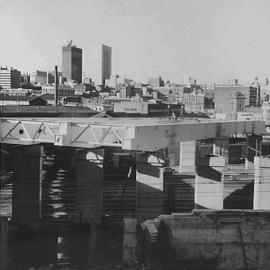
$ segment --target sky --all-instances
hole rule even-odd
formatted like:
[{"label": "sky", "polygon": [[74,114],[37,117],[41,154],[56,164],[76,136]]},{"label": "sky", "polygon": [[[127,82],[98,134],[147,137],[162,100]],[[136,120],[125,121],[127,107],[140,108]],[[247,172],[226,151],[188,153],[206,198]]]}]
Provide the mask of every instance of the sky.
[{"label": "sky", "polygon": [[270,76],[270,1],[266,0],[42,0],[0,0],[0,66],[11,66],[25,72],[32,72],[36,70],[53,70],[55,65],[61,66],[61,48],[70,40],[79,47],[83,49],[83,71],[85,76],[91,77],[91,47],[102,43],[112,47],[112,74],[120,74],[137,81],[147,82],[149,78],[161,76],[166,80],[179,83],[187,81],[188,77],[196,78],[199,83],[206,83],[223,82],[229,79],[238,78],[240,82],[250,82],[256,77],[263,81]]}]

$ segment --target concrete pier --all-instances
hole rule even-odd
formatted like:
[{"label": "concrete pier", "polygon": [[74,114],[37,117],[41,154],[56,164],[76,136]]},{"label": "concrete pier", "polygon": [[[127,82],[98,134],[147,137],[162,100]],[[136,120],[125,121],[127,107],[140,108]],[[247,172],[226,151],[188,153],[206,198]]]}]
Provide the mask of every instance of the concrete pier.
[{"label": "concrete pier", "polygon": [[255,168],[254,167],[254,158],[255,156],[259,156],[261,155],[262,137],[254,134],[250,135],[248,135],[246,136],[247,140],[247,146],[245,162],[245,168],[246,170]]},{"label": "concrete pier", "polygon": [[76,196],[76,215],[75,219],[80,222],[84,222],[101,221],[102,217],[102,190],[104,170],[103,166],[104,164],[104,149],[99,148],[97,149],[87,150],[85,149],[76,151],[75,160],[75,171],[77,187]]},{"label": "concrete pier", "polygon": [[216,156],[221,156],[225,158],[225,162],[227,166],[228,162],[229,154],[229,138],[215,138],[213,141],[213,155]]},{"label": "concrete pier", "polygon": [[254,203],[253,208],[256,210],[270,210],[270,158],[268,157],[254,157],[255,174],[254,189]]},{"label": "concrete pier", "polygon": [[180,145],[180,156],[179,173],[194,173],[195,175],[195,166],[196,148],[196,141],[189,141],[185,142],[181,142]]},{"label": "concrete pier", "polygon": [[223,172],[226,166],[225,157],[209,157],[209,159],[202,161],[198,161],[196,166],[195,187],[195,208],[223,209],[223,183],[224,177]]},{"label": "concrete pier", "polygon": [[165,160],[164,156],[163,151],[159,151],[151,154],[147,153],[138,153],[136,163],[137,161],[137,172],[136,176],[137,186],[137,192],[136,215],[138,220],[142,220],[155,217],[162,213],[163,213],[163,200],[164,180]]},{"label": "concrete pier", "polygon": [[123,242],[123,260],[124,262],[129,264],[132,263],[137,260],[137,229],[136,231],[137,222],[136,218],[124,218],[124,223]]},{"label": "concrete pier", "polygon": [[13,192],[12,211],[12,220],[21,223],[31,224],[38,220],[42,217],[41,207],[42,199],[42,171],[43,145],[33,145],[31,146],[22,146],[14,148],[12,153],[12,157],[14,176]]}]

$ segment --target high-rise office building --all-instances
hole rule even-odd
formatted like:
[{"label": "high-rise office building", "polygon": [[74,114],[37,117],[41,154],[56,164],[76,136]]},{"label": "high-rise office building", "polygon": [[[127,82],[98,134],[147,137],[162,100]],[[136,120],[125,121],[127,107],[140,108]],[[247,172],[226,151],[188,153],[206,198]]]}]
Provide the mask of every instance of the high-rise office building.
[{"label": "high-rise office building", "polygon": [[106,79],[110,79],[111,74],[112,58],[112,48],[108,46],[102,44],[102,46],[95,47],[92,51],[92,57],[90,65],[91,67],[91,76],[93,79],[96,85],[100,85],[104,86],[105,85],[105,81]]},{"label": "high-rise office building", "polygon": [[0,88],[7,89],[9,89],[20,88],[21,80],[21,72],[15,69],[11,68],[0,68]]},{"label": "high-rise office building", "polygon": [[74,45],[73,46],[71,41],[67,45],[62,47],[62,74],[66,81],[70,81],[74,80],[79,83],[83,82],[82,81],[82,49],[78,48]]}]

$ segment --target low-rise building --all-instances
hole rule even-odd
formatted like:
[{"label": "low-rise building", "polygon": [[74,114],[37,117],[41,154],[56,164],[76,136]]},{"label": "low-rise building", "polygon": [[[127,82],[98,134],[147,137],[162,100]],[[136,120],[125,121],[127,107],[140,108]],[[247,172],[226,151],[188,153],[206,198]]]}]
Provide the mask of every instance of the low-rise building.
[{"label": "low-rise building", "polygon": [[[58,88],[58,96],[70,96],[74,95],[75,91],[74,88],[71,87],[67,85],[59,85]],[[55,86],[53,85],[43,85],[42,88],[42,95],[49,94],[55,95]]]},{"label": "low-rise building", "polygon": [[82,105],[81,100],[81,96],[66,96],[68,97],[63,97],[61,100],[61,104],[65,105],[63,106],[77,107]]},{"label": "low-rise building", "polygon": [[146,101],[141,98],[137,98],[123,99],[119,99],[118,102],[113,103],[113,111],[115,115],[123,116],[125,115],[158,116],[162,116],[171,117],[173,112],[178,117],[182,115],[184,111],[184,108],[182,104],[181,104],[158,102],[156,100],[152,100]]},{"label": "low-rise building", "polygon": [[177,102],[182,103],[184,106],[185,104],[185,110],[188,112],[204,112],[204,107],[205,95],[202,91],[198,91],[194,90],[193,92],[189,93],[183,93],[183,94],[178,96],[177,98]]},{"label": "low-rise building", "polygon": [[79,83],[81,84],[74,85],[74,90],[75,90],[74,94],[77,95],[81,95],[86,92],[94,90],[96,88],[91,84],[83,83]]},{"label": "low-rise building", "polygon": [[268,101],[269,101],[270,93],[270,85],[268,79],[267,79],[265,84],[262,84],[260,85],[261,89],[260,87],[261,93],[261,102],[263,105],[263,102]]},{"label": "low-rise building", "polygon": [[215,85],[214,87],[215,103],[215,111],[218,113],[226,113],[230,112],[231,107],[230,106],[230,101],[229,97],[234,94],[238,92],[245,96],[245,106],[252,106],[256,107],[260,106],[260,86],[257,79],[250,85],[240,85],[236,79],[234,84],[231,83]]},{"label": "low-rise building", "polygon": [[109,79],[106,79],[105,83],[106,85],[107,86],[114,89],[118,89],[124,86],[131,85],[133,81],[134,80],[129,79],[119,75],[111,75]]},{"label": "low-rise building", "polygon": [[34,96],[16,96],[4,95],[0,95],[0,106],[12,105],[23,106],[45,106],[47,105],[47,101],[44,99],[40,97]]},{"label": "low-rise building", "polygon": [[140,101],[134,101],[130,100],[128,101],[122,101],[114,104],[113,112],[116,113],[137,114],[141,114],[145,115],[148,114],[148,102]]},{"label": "low-rise building", "polygon": [[26,89],[19,88],[15,89],[5,89],[0,91],[1,96],[2,95],[17,96],[28,96],[34,91],[31,89]]},{"label": "low-rise building", "polygon": [[[30,74],[30,81],[32,84],[43,85],[50,85],[55,83],[55,72],[53,71],[44,71],[36,70],[36,71]],[[62,73],[60,72],[58,72],[58,83],[61,84]]]},{"label": "low-rise building", "polygon": [[113,111],[113,104],[110,104],[105,101],[103,97],[95,96],[90,96],[86,97],[85,95],[83,96],[82,97],[82,105],[83,107],[87,107],[91,109],[93,111],[101,112],[108,111]]},{"label": "low-rise building", "polygon": [[155,88],[158,87],[164,87],[165,85],[164,80],[160,77],[156,78],[151,78],[148,83],[149,85]]}]

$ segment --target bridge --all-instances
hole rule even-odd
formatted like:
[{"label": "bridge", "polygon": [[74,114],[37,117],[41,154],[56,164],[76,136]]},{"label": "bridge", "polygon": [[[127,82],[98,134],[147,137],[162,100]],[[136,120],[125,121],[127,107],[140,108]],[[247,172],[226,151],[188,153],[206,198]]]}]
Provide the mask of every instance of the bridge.
[{"label": "bridge", "polygon": [[8,144],[22,144],[29,145],[41,143],[51,143],[55,145],[88,148],[101,147],[99,146],[119,147],[126,150],[145,151],[155,151],[163,148],[167,148],[170,144],[211,138],[228,137],[231,135],[254,134],[260,135],[265,133],[264,121],[231,121],[199,120],[180,120],[176,121],[168,120],[162,120],[150,118],[125,119],[109,118],[46,118],[42,119],[32,118],[22,118],[18,119],[10,118],[0,118],[0,142]]},{"label": "bridge", "polygon": [[[169,120],[149,118],[139,118],[135,119],[125,118],[0,118],[0,143],[10,150],[14,173],[13,211],[15,220],[23,222],[32,222],[45,216],[42,206],[45,195],[43,190],[44,182],[44,165],[48,170],[51,160],[65,160],[66,168],[59,167],[59,182],[70,169],[73,173],[76,200],[77,204],[75,213],[76,219],[88,222],[95,220],[101,220],[103,214],[115,210],[105,208],[105,202],[118,202],[116,206],[123,205],[126,189],[126,182],[133,180],[131,211],[140,220],[152,218],[170,210],[165,210],[165,198],[171,199],[166,185],[175,177],[168,172],[177,167],[180,174],[194,176],[194,197],[195,207],[200,207],[214,209],[223,209],[224,191],[224,173],[228,167],[229,137],[247,137],[250,149],[254,149],[251,158],[255,168],[254,197],[254,209],[269,209],[269,193],[268,182],[261,176],[270,175],[270,159],[257,156],[261,136],[266,133],[264,121],[221,121],[206,119]],[[202,159],[198,150],[198,146],[205,139],[212,139],[213,152],[207,158]],[[45,153],[51,151],[52,155],[46,160]],[[111,185],[116,185],[114,190],[106,191]],[[121,185],[123,189],[122,195],[117,195]],[[176,179],[175,183],[183,180]],[[127,204],[131,201],[128,197]]]}]

